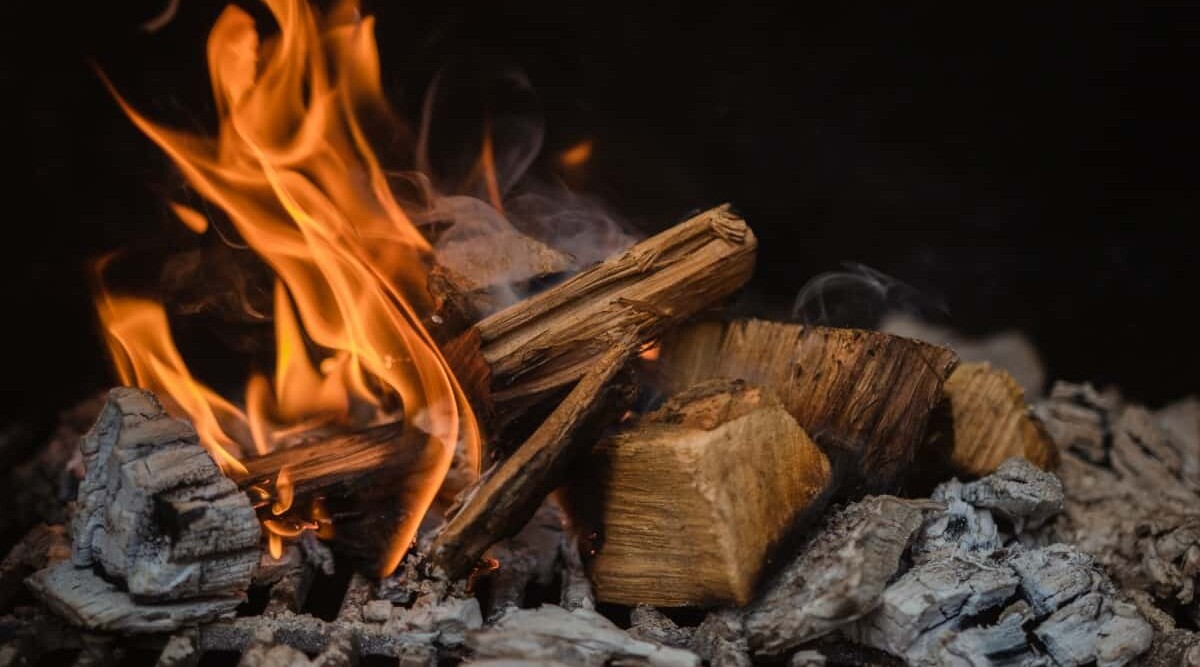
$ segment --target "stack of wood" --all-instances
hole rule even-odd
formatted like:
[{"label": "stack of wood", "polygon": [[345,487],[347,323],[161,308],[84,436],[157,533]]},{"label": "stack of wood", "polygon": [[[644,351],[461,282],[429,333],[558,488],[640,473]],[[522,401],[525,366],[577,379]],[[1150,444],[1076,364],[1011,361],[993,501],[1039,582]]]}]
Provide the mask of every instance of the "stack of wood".
[{"label": "stack of wood", "polygon": [[[419,542],[423,571],[456,581],[476,571],[494,545],[521,532],[552,491],[564,487],[586,567],[601,601],[667,606],[750,603],[773,562],[781,562],[833,498],[850,500],[903,487],[925,456],[951,461],[961,473],[985,475],[1011,454],[1021,454],[1046,467],[1055,463],[1054,450],[1008,376],[983,366],[962,365],[947,348],[883,333],[751,320],[725,322],[701,319],[745,283],[753,270],[756,239],[745,221],[723,206],[701,213],[538,294],[474,322],[471,318],[496,304],[485,273],[443,269],[434,280],[447,315],[436,335],[495,443],[494,461],[447,512],[445,523]],[[334,512],[338,544],[358,555],[379,553],[386,526],[405,513],[443,445],[401,422],[318,438],[249,461],[230,480],[221,475],[186,424],[167,418],[149,395],[131,390],[117,390],[85,445],[87,477],[81,489],[73,569],[47,570],[34,579],[43,597],[84,624],[102,625],[87,615],[87,594],[108,599],[112,591],[76,582],[94,563],[119,582],[133,609],[105,627],[137,628],[141,605],[223,600],[203,617],[226,612],[240,599],[258,561],[260,533],[246,490],[261,508],[264,490],[299,507],[320,501]],[[540,244],[532,262],[505,264],[529,282],[559,272],[562,258]],[[666,402],[640,416],[632,408],[656,393]],[[650,370],[636,358],[653,344],[659,355]]]}]

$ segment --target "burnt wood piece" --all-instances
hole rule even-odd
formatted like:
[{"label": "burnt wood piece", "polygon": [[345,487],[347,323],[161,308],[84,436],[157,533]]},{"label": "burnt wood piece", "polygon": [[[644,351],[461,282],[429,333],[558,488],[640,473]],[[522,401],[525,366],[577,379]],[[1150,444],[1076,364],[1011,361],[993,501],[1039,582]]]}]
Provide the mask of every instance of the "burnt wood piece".
[{"label": "burnt wood piece", "polygon": [[[998,473],[964,485],[954,479],[939,486],[931,497],[945,509],[930,512],[909,553],[912,567],[887,586],[876,609],[841,632],[851,640],[886,651],[918,666],[957,664],[981,667],[999,664],[1124,665],[1149,648],[1154,631],[1134,604],[1125,599],[1091,557],[1071,545],[1057,544],[1032,548],[1023,545],[1039,543],[1038,533],[1020,532],[1047,518],[1047,513],[1062,506],[1062,492],[1056,483],[1048,483],[1052,475],[1017,457],[1000,466]],[[992,512],[1003,512],[1019,534],[1009,536],[992,517]]]},{"label": "burnt wood piece", "polygon": [[229,615],[244,601],[244,596],[229,595],[170,601],[157,604],[143,604],[134,601],[129,594],[98,576],[90,569],[80,569],[68,562],[61,562],[37,572],[27,580],[29,587],[51,610],[76,625],[93,630],[134,634],[166,632]]},{"label": "burnt wood piece", "polygon": [[469,573],[490,546],[499,540],[513,535],[527,523],[547,494],[562,483],[564,474],[571,460],[591,446],[605,425],[616,418],[632,398],[628,386],[612,382],[632,352],[632,345],[627,341],[619,341],[602,354],[541,425],[511,456],[492,467],[471,487],[465,491],[460,507],[441,528],[430,547],[433,562],[442,567],[452,579]]},{"label": "burnt wood piece", "polygon": [[74,521],[73,566],[86,569],[98,564],[109,576],[123,581],[134,601],[152,602],[227,595],[238,600],[249,585],[259,559],[260,527],[250,500],[220,470],[213,458],[200,444],[190,423],[168,417],[152,393],[130,388],[112,389],[100,417],[81,445],[86,472],[78,494],[78,511]]},{"label": "burnt wood piece", "polygon": [[745,622],[750,649],[757,655],[779,655],[849,624],[871,612],[878,604],[888,582],[900,569],[902,556],[922,522],[922,512],[938,506],[927,501],[909,501],[889,496],[877,496],[864,499],[845,508],[832,516],[801,549],[798,556],[767,584],[761,596],[747,610]]},{"label": "burnt wood piece", "polygon": [[10,608],[10,602],[22,588],[24,579],[35,571],[69,558],[71,554],[71,541],[63,526],[41,524],[33,528],[16,544],[8,551],[0,565],[0,609],[6,610]]},{"label": "burnt wood piece", "polygon": [[468,634],[466,642],[477,658],[515,658],[560,662],[564,664],[600,667],[621,664],[661,667],[700,667],[700,658],[692,652],[635,638],[595,611],[580,609],[570,612],[554,605],[545,605],[539,608],[514,610],[491,626]]},{"label": "burnt wood piece", "polygon": [[958,361],[953,351],[923,342],[870,331],[805,326],[757,320],[739,320],[728,323],[704,322],[677,329],[664,336],[658,365],[662,370],[662,383],[668,392],[680,391],[703,380],[722,377],[739,379],[774,390],[797,422],[821,445],[847,480],[846,495],[893,490],[910,468],[925,439],[931,412],[941,399],[943,384]]},{"label": "burnt wood piece", "polygon": [[957,473],[977,477],[992,473],[1005,460],[1014,456],[1023,457],[1043,469],[1054,469],[1059,459],[1057,447],[1047,431],[1026,403],[1023,390],[1008,372],[985,363],[963,363],[957,366],[946,381],[943,390],[949,403],[950,421],[945,433],[935,433],[931,437],[947,437],[951,439],[950,452],[952,465]]},{"label": "burnt wood piece", "polygon": [[606,602],[668,606],[747,604],[753,595],[765,562],[798,523],[815,518],[823,508],[832,484],[830,462],[771,391],[736,380],[714,380],[690,388],[598,444],[572,477],[571,503],[584,534],[598,534],[590,569],[598,600]]},{"label": "burnt wood piece", "polygon": [[1054,526],[1054,535],[1094,556],[1123,588],[1149,593],[1166,612],[1200,623],[1200,496],[1200,487],[1195,476],[1195,463],[1200,454],[1200,403],[1193,399],[1179,401],[1158,412],[1122,403],[1116,396],[1097,393],[1091,387],[1059,383],[1037,408],[1062,450],[1062,464],[1059,469],[1066,496],[1066,510]]},{"label": "burnt wood piece", "polygon": [[702,213],[645,240],[551,288],[484,319],[473,328],[480,339],[480,353],[492,372],[491,399],[496,405],[498,423],[506,423],[551,392],[578,380],[603,357],[614,343],[632,338],[636,344],[650,341],[675,324],[714,305],[738,289],[751,277],[757,240],[745,221],[724,205]]}]

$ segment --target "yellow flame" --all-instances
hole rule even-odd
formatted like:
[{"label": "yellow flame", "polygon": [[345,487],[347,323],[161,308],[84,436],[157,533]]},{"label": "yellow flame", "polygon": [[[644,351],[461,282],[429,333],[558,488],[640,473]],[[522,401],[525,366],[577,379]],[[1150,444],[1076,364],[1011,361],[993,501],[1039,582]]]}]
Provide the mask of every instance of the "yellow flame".
[{"label": "yellow flame", "polygon": [[[204,443],[227,469],[238,470],[238,457],[275,448],[282,432],[301,424],[346,421],[353,403],[379,406],[381,392],[398,396],[406,423],[445,443],[431,476],[407,502],[409,518],[397,528],[380,569],[389,573],[398,564],[450,466],[456,444],[461,443],[472,466],[478,468],[479,433],[465,397],[420,319],[433,308],[425,286],[432,250],[393,197],[377,158],[368,144],[361,118],[391,118],[381,85],[372,18],[360,16],[355,2],[341,2],[322,18],[302,0],[264,0],[280,30],[261,44],[250,14],[232,4],[221,13],[208,38],[207,56],[219,125],[216,137],[193,135],[152,122],[112,91],[129,118],[174,161],[194,190],[223,211],[242,238],[275,271],[276,370],[273,384],[257,374],[247,384],[247,414],[195,380],[172,341],[165,313],[159,304],[114,296],[102,290],[97,302],[121,380],[166,395],[192,418]],[[176,205],[173,211],[195,232],[207,230],[207,220],[196,211]],[[282,529],[270,528],[272,554]]]}]

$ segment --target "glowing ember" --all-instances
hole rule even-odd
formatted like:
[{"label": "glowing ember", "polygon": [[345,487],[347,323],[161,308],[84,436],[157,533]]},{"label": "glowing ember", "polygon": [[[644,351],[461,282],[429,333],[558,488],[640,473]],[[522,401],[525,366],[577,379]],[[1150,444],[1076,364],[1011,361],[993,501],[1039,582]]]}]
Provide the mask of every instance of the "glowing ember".
[{"label": "glowing ember", "polygon": [[[457,445],[477,468],[479,440],[476,424],[462,392],[420,319],[433,309],[425,285],[432,250],[393,197],[362,128],[363,119],[392,118],[381,89],[372,18],[360,16],[356,4],[344,1],[322,18],[301,0],[264,0],[280,27],[277,35],[260,43],[252,17],[235,6],[226,7],[208,36],[207,55],[219,124],[216,137],[196,136],[154,123],[116,97],[133,122],[171,157],[195,191],[221,208],[242,238],[275,273],[274,310],[276,357],[274,379],[254,375],[247,383],[245,412],[196,380],[173,343],[163,306],[102,291],[96,301],[120,379],[167,397],[192,419],[203,441],[228,473],[243,470],[238,458],[273,451],[286,434],[326,424],[348,424],[352,406],[373,406],[377,420],[387,419],[388,396],[398,397],[406,424],[425,431],[440,444],[441,456],[382,560],[385,574],[398,564],[449,469]],[[264,519],[272,554],[282,553],[282,538],[317,528],[328,533],[329,519],[316,504],[306,517]],[[283,471],[270,494],[274,514],[294,513],[290,482]],[[173,211],[190,230],[204,234],[209,222],[196,210],[176,204]],[[320,360],[311,358],[309,341],[324,352]]]}]

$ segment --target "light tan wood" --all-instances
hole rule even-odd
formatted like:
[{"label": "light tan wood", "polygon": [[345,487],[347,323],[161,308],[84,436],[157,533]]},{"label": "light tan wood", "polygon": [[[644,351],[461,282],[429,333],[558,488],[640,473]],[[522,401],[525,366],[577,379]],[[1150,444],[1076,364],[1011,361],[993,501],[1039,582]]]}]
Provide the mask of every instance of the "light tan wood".
[{"label": "light tan wood", "polygon": [[835,467],[846,474],[847,493],[891,491],[909,470],[924,439],[931,412],[940,399],[943,383],[957,362],[957,356],[947,348],[878,332],[797,325],[757,320],[740,320],[727,323],[703,322],[674,330],[663,337],[659,365],[662,385],[670,393],[710,378],[735,378],[774,389],[791,416],[834,458]]},{"label": "light tan wood", "polygon": [[1058,450],[1041,422],[1031,412],[1025,401],[1023,390],[1009,373],[984,363],[961,363],[945,382],[944,392],[949,402],[950,413],[951,461],[957,472],[974,476],[990,475],[1007,457],[1022,456],[1042,469],[1052,469],[1058,464]]},{"label": "light tan wood", "polygon": [[460,508],[441,529],[434,539],[430,549],[434,561],[452,577],[461,577],[469,573],[490,546],[501,539],[514,535],[529,521],[547,494],[560,484],[571,460],[591,446],[600,429],[618,417],[632,399],[632,393],[623,385],[612,382],[635,347],[626,342],[612,347],[593,364],[591,368],[531,436],[510,456],[487,471],[473,487],[466,490]]},{"label": "light tan wood", "polygon": [[581,474],[588,474],[571,491],[583,522],[598,521],[596,555],[590,566],[599,601],[667,606],[726,604],[745,604],[752,597],[767,556],[800,518],[821,508],[831,483],[830,462],[769,390],[733,381],[716,381],[697,386],[598,445]]},{"label": "light tan wood", "polygon": [[754,265],[756,240],[748,225],[725,205],[704,212],[652,237],[558,285],[484,319],[475,326],[481,345],[480,352],[492,371],[491,396],[502,416],[516,414],[551,390],[564,387],[581,378],[618,339],[646,343],[671,326],[711,306],[741,287],[750,277]]}]

